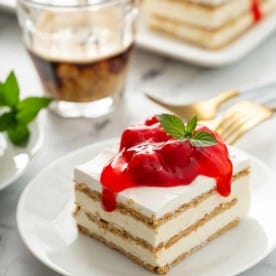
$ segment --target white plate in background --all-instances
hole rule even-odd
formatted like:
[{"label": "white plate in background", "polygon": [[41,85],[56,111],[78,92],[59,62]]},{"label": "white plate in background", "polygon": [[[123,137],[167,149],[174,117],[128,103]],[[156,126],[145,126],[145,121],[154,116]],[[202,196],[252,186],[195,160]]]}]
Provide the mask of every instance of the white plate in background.
[{"label": "white plate in background", "polygon": [[39,121],[36,121],[30,125],[31,133],[30,139],[27,146],[23,148],[17,147],[11,144],[3,133],[0,133],[0,191],[8,186],[22,175],[22,174],[27,167],[31,160],[38,151],[42,144],[43,138],[43,132],[39,125]]},{"label": "white plate in background", "polygon": [[[54,270],[64,275],[76,275],[81,276],[94,275],[107,276],[111,275],[116,276],[128,275],[137,276],[152,276],[152,274],[134,263],[118,252],[110,249],[103,244],[78,232],[72,216],[72,212],[74,205],[74,187],[72,179],[73,167],[90,159],[105,148],[114,144],[114,139],[94,144],[76,151],[56,161],[42,171],[25,189],[20,198],[17,211],[17,221],[19,232],[23,240],[32,253],[43,263]],[[276,240],[276,221],[272,219],[276,205],[276,195],[275,174],[260,161],[251,156],[252,174],[252,205],[248,218],[243,220],[237,227],[215,240],[211,242],[175,267],[171,269],[168,275],[173,276],[224,276],[235,275],[251,267],[263,259],[275,248]]]}]

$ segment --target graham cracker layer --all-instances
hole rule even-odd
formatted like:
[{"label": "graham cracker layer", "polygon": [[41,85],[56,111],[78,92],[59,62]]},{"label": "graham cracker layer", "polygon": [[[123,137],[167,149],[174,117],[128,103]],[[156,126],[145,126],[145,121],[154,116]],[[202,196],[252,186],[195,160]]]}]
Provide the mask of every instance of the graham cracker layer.
[{"label": "graham cracker layer", "polygon": [[195,247],[189,251],[182,254],[175,259],[171,264],[171,265],[175,265],[196,251],[201,248],[207,243],[217,238],[227,232],[233,228],[238,225],[239,221],[238,217],[237,219],[235,219],[220,229],[209,237],[206,241]]},{"label": "graham cracker layer", "polygon": [[235,219],[217,231],[213,234],[204,242],[193,248],[187,252],[185,252],[179,256],[170,264],[163,266],[159,267],[153,266],[149,264],[146,263],[137,257],[131,254],[126,250],[120,247],[113,243],[108,241],[102,236],[100,236],[92,232],[91,232],[86,228],[80,225],[78,225],[78,227],[79,231],[100,241],[107,245],[107,246],[120,252],[124,255],[126,256],[133,261],[147,269],[152,272],[159,274],[165,274],[169,271],[170,267],[171,266],[176,264],[202,247],[208,242],[211,241],[220,236],[234,227],[238,224],[239,220]]},{"label": "graham cracker layer", "polygon": [[228,0],[224,2],[220,3],[213,4],[205,2],[195,2],[191,0],[175,0],[176,1],[182,2],[183,1],[183,2],[192,4],[196,6],[196,5],[200,7],[209,9],[211,10],[222,6],[227,4],[232,0]]},{"label": "graham cracker layer", "polygon": [[[130,216],[145,224],[154,229],[155,229],[161,225],[161,224],[165,223],[170,219],[190,208],[194,208],[200,204],[202,202],[217,192],[213,189],[203,194],[202,194],[194,199],[190,202],[186,203],[181,206],[173,213],[169,213],[159,219],[157,219],[154,217],[148,217],[140,213],[134,209],[129,205],[122,204],[121,202],[117,202],[117,204],[116,211],[117,211],[124,215]],[[98,192],[90,189],[89,187],[84,184],[76,184],[75,189],[79,191],[84,193],[93,200],[98,201],[100,201],[101,197],[101,193]]]},{"label": "graham cracker layer", "polygon": [[205,214],[203,218],[202,218],[192,225],[184,230],[180,232],[169,240],[164,246],[166,249],[170,247],[176,243],[176,242],[192,233],[192,232],[197,231],[197,229],[201,227],[207,223],[215,217],[226,211],[230,209],[236,204],[237,204],[238,200],[236,198],[226,203],[222,203],[211,211],[210,213]]},{"label": "graham cracker layer", "polygon": [[[219,27],[211,29],[205,26],[195,26],[189,23],[186,23],[182,22],[172,19],[167,18],[164,16],[152,14],[150,17],[156,19],[156,21],[163,22],[159,25],[162,25],[162,23],[170,23],[175,26],[178,27],[182,25],[188,27],[192,29],[199,30],[205,33],[209,36],[216,34],[224,30],[225,29],[229,28],[232,26],[241,19],[239,18],[231,19],[231,20],[225,23]],[[241,15],[241,16],[245,16],[249,14],[251,15],[251,13],[247,12]]]},{"label": "graham cracker layer", "polygon": [[112,233],[112,234],[120,236],[123,240],[124,239],[132,241],[146,249],[147,249],[151,252],[152,252],[156,249],[154,248],[144,240],[140,238],[136,237],[135,237],[128,232],[122,229],[117,227],[113,224],[98,217],[88,212],[85,212],[86,215],[89,220],[95,223],[101,228]]},{"label": "graham cracker layer", "polygon": [[[176,217],[188,209],[197,207],[200,203],[217,193],[216,188],[202,194],[191,201],[180,206],[173,212],[169,212],[162,217],[158,219],[154,217],[148,217],[135,210],[133,207],[133,203],[126,204],[120,203],[122,202],[117,202],[117,206],[116,211],[120,212],[120,213],[125,215],[130,216],[141,222],[154,229],[158,228],[162,224],[167,222],[171,219]],[[97,201],[101,201],[101,193],[97,191],[91,189],[85,184],[80,183],[76,183],[74,189],[84,193],[93,200]],[[249,174],[251,169],[247,168],[233,176],[232,181],[236,181],[236,180]]]},{"label": "graham cracker layer", "polygon": [[[81,232],[86,235],[96,239],[102,242],[110,248],[118,251],[136,263],[144,267],[149,270],[149,271],[158,273],[156,269],[158,269],[157,268],[149,264],[144,263],[143,261],[132,254],[131,254],[124,249],[111,242],[108,241],[103,237],[91,232],[85,227],[82,226],[78,224],[77,226],[80,232]],[[167,270],[168,272],[168,269]]]},{"label": "graham cracker layer", "polygon": [[[177,234],[164,243],[160,243],[158,246],[154,247],[143,239],[134,236],[130,233],[122,229],[117,227],[112,223],[109,222],[102,219],[98,216],[90,213],[84,210],[85,214],[90,221],[95,223],[100,228],[110,232],[113,234],[118,236],[123,239],[131,241],[144,248],[145,249],[149,250],[152,254],[156,256],[158,252],[162,250],[167,249],[176,243],[181,239],[187,236],[210,221],[210,220],[233,207],[237,203],[237,199],[232,199],[231,201],[223,203],[216,207],[209,213],[207,213],[201,218],[192,225]],[[78,206],[75,211],[74,216],[78,214],[81,209],[82,208]]]},{"label": "graham cracker layer", "polygon": [[205,9],[209,11],[209,10],[211,11],[220,7],[224,5],[229,4],[230,1],[229,0],[224,2],[225,3],[215,4],[217,5],[211,4],[198,2],[194,2],[190,0],[173,0],[171,1],[177,3],[178,1],[181,5],[183,3],[190,5],[192,5],[201,9]]}]

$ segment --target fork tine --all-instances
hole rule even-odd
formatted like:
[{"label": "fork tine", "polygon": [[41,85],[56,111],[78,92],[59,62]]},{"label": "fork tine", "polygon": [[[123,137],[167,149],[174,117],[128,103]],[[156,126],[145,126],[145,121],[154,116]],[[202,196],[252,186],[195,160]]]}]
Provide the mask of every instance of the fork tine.
[{"label": "fork tine", "polygon": [[239,102],[228,109],[225,113],[220,119],[220,121],[217,125],[217,128],[216,128],[219,133],[224,133],[228,131],[228,130],[231,126],[236,124],[243,116],[243,114],[240,114],[241,111]]},{"label": "fork tine", "polygon": [[239,121],[239,117],[238,112],[239,111],[238,106],[240,104],[235,104],[227,110],[226,111],[223,115],[218,118],[211,120],[202,121],[200,122],[204,125],[206,125],[214,129],[220,134],[221,134],[227,131],[227,130],[231,125],[235,124],[238,119]]},{"label": "fork tine", "polygon": [[233,134],[225,138],[225,141],[229,144],[233,144],[235,142],[246,133],[251,129],[258,125],[259,124],[266,119],[262,119],[264,120],[255,121],[253,120],[241,125],[241,128],[237,129],[235,133],[234,131]]},{"label": "fork tine", "polygon": [[[245,101],[246,102],[241,102],[235,105],[232,109],[232,116],[239,119],[231,120],[231,124],[227,123],[228,127],[225,127],[219,131],[226,143],[232,144],[237,141],[240,137],[253,128],[273,115],[273,111],[265,107],[258,104]],[[229,115],[230,111],[227,116],[223,116],[221,119],[221,124],[224,124],[227,118],[230,122]]]},{"label": "fork tine", "polygon": [[236,131],[235,135],[233,135],[230,141],[230,143],[234,143],[236,141],[243,135],[251,129],[255,127],[272,116],[272,114],[269,116],[265,116],[260,118],[256,118],[253,120],[247,122],[249,123],[244,124],[242,128]]},{"label": "fork tine", "polygon": [[251,119],[250,116],[246,115],[247,116],[241,116],[245,114],[239,113],[237,113],[236,120],[230,125],[225,130],[223,134],[225,138],[226,138],[233,135],[231,134],[234,133],[236,131],[246,123]]},{"label": "fork tine", "polygon": [[236,137],[235,139],[237,139],[239,138],[249,130],[245,127],[248,121],[247,122],[248,117],[246,120],[240,121],[234,126],[232,131],[230,131],[222,133],[222,136],[224,140],[225,141],[229,144],[233,143],[233,138]]},{"label": "fork tine", "polygon": [[221,118],[219,125],[218,123],[217,130],[220,134],[221,133],[227,132],[227,130],[231,125],[236,124],[237,120],[239,120],[239,118],[236,111],[231,110],[231,112],[227,112],[229,113],[222,117]]}]

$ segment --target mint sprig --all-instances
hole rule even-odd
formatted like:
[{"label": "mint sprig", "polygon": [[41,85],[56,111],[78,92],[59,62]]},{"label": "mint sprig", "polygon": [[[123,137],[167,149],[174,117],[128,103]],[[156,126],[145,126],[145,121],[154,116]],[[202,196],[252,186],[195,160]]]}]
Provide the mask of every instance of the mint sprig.
[{"label": "mint sprig", "polygon": [[30,136],[30,131],[28,125],[30,123],[36,118],[41,109],[48,107],[52,99],[44,97],[30,97],[20,100],[20,91],[18,83],[14,72],[11,72],[3,83],[0,82],[0,132],[6,132],[9,139],[14,145],[19,146],[26,146]]},{"label": "mint sprig", "polygon": [[198,122],[197,116],[195,116],[185,124],[180,118],[172,114],[161,114],[156,116],[157,118],[163,128],[168,134],[174,138],[179,139],[183,141],[187,141],[188,140],[191,145],[195,147],[206,147],[211,146],[217,144],[217,141],[215,137],[209,133],[205,131],[196,131],[197,122]]},{"label": "mint sprig", "polygon": [[15,107],[19,101],[19,88],[14,72],[11,72],[4,83],[1,83],[0,90],[0,106],[4,106]]}]

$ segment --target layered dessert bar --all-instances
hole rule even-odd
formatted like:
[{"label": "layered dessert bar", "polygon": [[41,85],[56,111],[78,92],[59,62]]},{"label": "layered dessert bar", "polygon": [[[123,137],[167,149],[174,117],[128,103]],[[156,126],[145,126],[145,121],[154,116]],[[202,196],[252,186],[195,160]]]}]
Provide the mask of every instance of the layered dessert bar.
[{"label": "layered dessert bar", "polygon": [[266,16],[274,12],[276,8],[276,0],[145,0],[144,5],[146,20],[150,28],[170,35],[182,40],[188,41],[199,46],[210,49],[218,49],[226,46],[246,31],[253,25],[260,21]]},{"label": "layered dessert bar", "polygon": [[164,130],[168,124],[158,121],[155,116],[143,125],[128,128],[123,132],[120,144],[105,150],[87,162],[78,166],[74,170],[75,192],[75,201],[76,207],[74,215],[78,227],[81,232],[103,242],[110,247],[116,249],[137,263],[151,271],[161,274],[167,273],[170,267],[176,264],[207,243],[233,228],[246,216],[250,201],[249,178],[250,173],[248,156],[233,148],[228,149],[217,134],[204,127],[193,130],[192,124],[186,126],[185,134],[176,138]]}]

